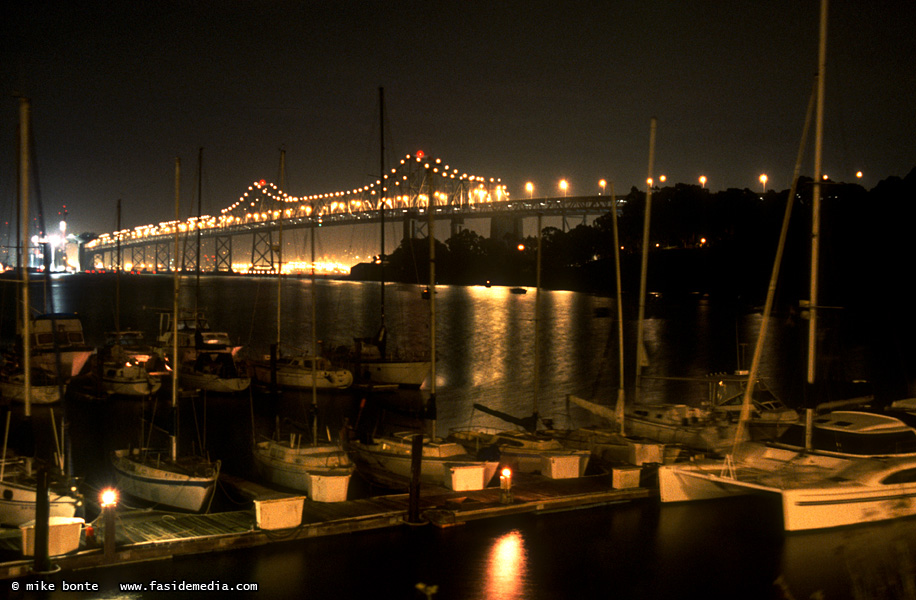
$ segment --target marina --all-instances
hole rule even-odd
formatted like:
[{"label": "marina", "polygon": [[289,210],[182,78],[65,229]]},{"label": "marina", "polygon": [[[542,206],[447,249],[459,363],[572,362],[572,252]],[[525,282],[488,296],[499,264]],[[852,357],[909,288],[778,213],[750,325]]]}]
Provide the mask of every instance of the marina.
[{"label": "marina", "polygon": [[[409,494],[399,494],[333,503],[305,502],[300,522],[291,527],[277,527],[268,523],[259,524],[255,509],[208,514],[195,514],[140,510],[118,513],[114,553],[107,553],[104,547],[107,534],[104,523],[93,528],[92,540],[88,541],[84,530],[78,551],[51,558],[58,568],[69,570],[107,566],[249,547],[389,527],[409,526]],[[499,487],[473,492],[445,492],[427,490],[418,500],[419,518],[414,525],[427,524],[441,528],[462,525],[468,521],[529,513],[545,513],[589,508],[649,498],[649,490],[638,487],[614,489],[611,474],[577,480],[559,481],[536,477],[521,478],[512,486],[512,499],[508,502],[501,500]],[[9,557],[21,552],[21,536],[15,532],[3,536],[0,551],[5,558],[0,564],[0,577],[7,579],[29,575],[34,561],[23,557],[10,561]],[[262,496],[257,500],[267,503],[290,499],[294,496],[265,493],[263,489],[257,489]],[[251,492],[251,483],[228,479],[222,483]]]},{"label": "marina", "polygon": [[[888,532],[911,526],[907,519],[845,531],[783,534],[779,508],[768,499],[750,496],[688,506],[659,506],[651,480],[625,490],[614,490],[612,473],[575,479],[514,478],[512,504],[500,504],[497,484],[477,492],[421,491],[421,511],[431,523],[420,528],[404,525],[409,495],[380,491],[355,472],[346,503],[304,503],[300,527],[275,530],[259,529],[251,497],[272,498],[258,476],[249,447],[253,432],[266,434],[274,429],[277,417],[304,421],[311,391],[286,390],[275,397],[259,386],[240,394],[203,393],[182,399],[182,424],[205,423],[208,453],[223,464],[211,515],[177,514],[155,506],[144,509],[126,497],[119,507],[117,562],[105,563],[101,520],[89,513],[98,546],[51,558],[64,578],[88,577],[113,591],[120,580],[198,578],[216,564],[221,580],[256,581],[280,597],[296,597],[303,588],[338,578],[351,594],[371,594],[378,589],[348,577],[339,560],[362,552],[361,571],[379,559],[370,558],[388,546],[416,563],[379,579],[410,588],[419,581],[441,585],[439,598],[488,597],[488,593],[456,575],[488,570],[495,549],[521,544],[527,553],[510,563],[529,570],[518,581],[528,598],[547,598],[535,591],[547,572],[533,566],[540,560],[556,561],[583,580],[558,589],[586,591],[611,554],[627,550],[658,569],[680,569],[698,559],[733,565],[729,592],[707,578],[712,598],[744,589],[748,597],[772,597],[773,582],[782,575],[793,592],[841,587],[831,598],[848,598],[850,573],[832,558],[840,551],[860,556],[861,551],[847,540],[867,538],[875,558],[901,542]],[[502,420],[474,409],[471,398],[510,415],[530,413],[533,295],[514,295],[504,289],[443,286],[437,289],[441,315],[437,429],[441,435],[468,427],[506,429]],[[566,402],[566,394],[595,399],[595,381],[602,397],[612,399],[617,381],[607,373],[603,350],[610,334],[594,335],[610,324],[590,315],[613,300],[596,295],[543,291],[542,386],[540,412],[560,431],[600,425],[592,413]],[[647,322],[655,361],[649,372],[679,372],[705,381],[708,372],[732,370],[731,344],[736,322],[749,341],[758,327],[757,314],[694,296],[669,305],[663,298],[649,305]],[[68,417],[74,471],[82,475],[87,502],[114,481],[108,457],[112,450],[130,447],[146,401],[124,397],[95,400],[69,397],[56,406],[35,406],[35,432],[42,434],[52,409]],[[371,432],[378,423],[393,431],[409,430],[410,419],[397,408],[417,407],[427,390],[358,389],[319,393],[316,411],[333,438],[346,419],[358,430]],[[255,278],[208,277],[201,280],[208,315],[243,345],[267,347],[274,332],[254,329],[255,336],[239,339],[253,312],[275,313],[269,298],[277,283]],[[319,313],[332,317],[317,324],[344,323],[358,336],[377,315],[371,314],[345,321],[333,318],[340,306],[371,305],[377,286],[319,279],[316,283]],[[92,306],[87,289],[100,293],[110,278],[79,275],[55,279],[68,310],[82,315],[91,343],[111,328]],[[688,404],[699,404],[708,398],[708,387],[685,379],[645,378],[648,399],[676,398]],[[426,311],[425,302],[413,286],[391,285],[389,319],[397,322],[412,311]],[[168,299],[172,283],[168,277],[128,277],[124,295]],[[15,551],[22,532],[11,529],[5,555],[10,581],[34,581],[30,561]],[[779,349],[792,345],[792,328],[776,328],[774,354],[765,353],[762,377],[781,382]],[[633,566],[625,573],[615,568],[603,584],[634,590],[652,584]],[[696,339],[696,357],[686,366],[672,350],[682,339]],[[486,333],[493,322],[477,317],[497,311],[511,315],[507,331]],[[155,316],[132,309],[137,329],[156,330]],[[290,320],[291,337],[310,340],[308,321]],[[736,554],[762,551],[768,558],[750,565],[733,562]],[[327,582],[313,597],[338,597],[340,588]],[[194,427],[183,431],[185,448],[198,443]],[[574,565],[558,554],[563,547],[576,548]],[[799,550],[800,544],[824,548],[823,553],[809,556]],[[240,299],[230,311],[216,299],[225,295]],[[302,289],[300,280],[283,280],[284,291]],[[791,390],[771,385],[775,395],[791,399]],[[476,548],[459,558],[449,547]],[[333,332],[319,329],[319,339],[333,339]],[[425,562],[435,555],[442,568]],[[23,408],[13,403],[14,416]]]}]

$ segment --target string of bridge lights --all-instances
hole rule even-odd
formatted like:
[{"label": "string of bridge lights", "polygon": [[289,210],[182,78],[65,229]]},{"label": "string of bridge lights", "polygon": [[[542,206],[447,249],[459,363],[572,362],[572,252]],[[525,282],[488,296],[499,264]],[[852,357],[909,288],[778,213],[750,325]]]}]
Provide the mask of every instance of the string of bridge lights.
[{"label": "string of bridge lights", "polygon": [[[301,197],[290,196],[278,188],[276,184],[263,180],[253,183],[234,204],[222,209],[221,213],[228,218],[236,218],[229,214],[241,207],[245,210],[258,207],[259,198],[253,198],[252,194],[260,194],[277,203],[298,204],[298,212],[305,216],[310,216],[315,210],[316,204],[320,205],[317,212],[319,216],[324,214],[345,213],[378,210],[378,204],[374,199],[381,196],[381,191],[388,192],[388,185],[393,185],[395,194],[385,198],[386,207],[391,208],[396,204],[409,199],[409,194],[400,194],[396,191],[401,188],[402,183],[409,182],[409,174],[404,173],[397,179],[392,178],[393,183],[383,186],[383,180],[379,179],[367,185],[355,189],[318,194]],[[486,178],[465,173],[459,174],[458,169],[452,169],[438,158],[433,161],[424,163],[423,167],[444,178],[478,185],[477,189],[468,191],[475,201],[507,200],[509,195],[500,179],[490,178],[489,182],[496,185],[492,191],[486,189]],[[295,216],[293,208],[259,213],[261,218],[286,218]],[[411,161],[423,163],[424,155],[421,151],[414,155],[407,155],[400,161],[400,165],[406,165]],[[393,168],[382,177],[386,180],[398,173],[398,168]],[[424,194],[418,194],[418,200],[428,204],[428,197]],[[437,192],[437,197],[445,195]],[[352,198],[358,196],[358,201]]]},{"label": "string of bridge lights", "polygon": [[[261,180],[252,183],[236,202],[220,211],[220,217],[209,216],[191,217],[182,223],[175,220],[102,234],[86,246],[91,247],[127,239],[140,239],[153,236],[174,235],[176,231],[182,232],[255,222],[294,218],[340,214],[349,214],[379,210],[378,198],[392,186],[396,194],[384,198],[386,208],[394,208],[410,200],[410,189],[405,193],[396,193],[410,185],[409,173],[404,173],[395,180],[399,168],[416,163],[445,179],[468,184],[468,202],[479,203],[509,200],[509,192],[499,178],[487,178],[464,173],[443,164],[441,159],[426,161],[422,150],[413,155],[409,154],[400,160],[400,166],[392,169],[381,178],[360,188],[298,197],[287,194],[274,183]],[[284,209],[260,210],[260,202],[265,200],[292,206]],[[418,206],[428,206],[428,195],[417,193]],[[238,208],[245,211],[244,216],[232,215]],[[447,194],[436,191],[435,198],[444,198]],[[388,181],[390,177],[393,184],[383,185],[383,180]]]}]

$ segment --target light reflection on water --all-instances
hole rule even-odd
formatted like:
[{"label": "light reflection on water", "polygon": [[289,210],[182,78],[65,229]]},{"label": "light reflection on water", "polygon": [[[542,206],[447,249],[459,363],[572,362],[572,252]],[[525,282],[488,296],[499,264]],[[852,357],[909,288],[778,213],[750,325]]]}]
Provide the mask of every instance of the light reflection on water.
[{"label": "light reflection on water", "polygon": [[495,600],[511,600],[524,597],[522,593],[527,579],[527,554],[523,534],[517,529],[504,534],[495,540],[489,552],[485,589],[486,597]]}]

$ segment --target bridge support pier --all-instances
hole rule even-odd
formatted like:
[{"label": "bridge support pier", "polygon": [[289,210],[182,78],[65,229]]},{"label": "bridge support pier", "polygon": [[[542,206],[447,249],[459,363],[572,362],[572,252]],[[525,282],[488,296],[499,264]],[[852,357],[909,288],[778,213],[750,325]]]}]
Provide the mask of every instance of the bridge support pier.
[{"label": "bridge support pier", "polygon": [[171,264],[171,245],[166,242],[157,242],[155,246],[155,269],[157,272],[162,271],[171,271],[173,267]]},{"label": "bridge support pier", "polygon": [[224,272],[228,273],[232,272],[232,236],[217,236],[215,239],[215,270],[218,272]]},{"label": "bridge support pier", "polygon": [[464,218],[460,216],[455,216],[450,219],[450,237],[453,237],[459,233],[464,227]]},{"label": "bridge support pier", "polygon": [[491,239],[502,240],[509,236],[514,240],[520,240],[523,236],[523,220],[521,217],[509,216],[495,216],[491,217],[490,236]]},{"label": "bridge support pier", "polygon": [[251,260],[251,272],[275,272],[274,246],[272,242],[272,234],[269,229],[268,231],[258,231],[253,234]]}]

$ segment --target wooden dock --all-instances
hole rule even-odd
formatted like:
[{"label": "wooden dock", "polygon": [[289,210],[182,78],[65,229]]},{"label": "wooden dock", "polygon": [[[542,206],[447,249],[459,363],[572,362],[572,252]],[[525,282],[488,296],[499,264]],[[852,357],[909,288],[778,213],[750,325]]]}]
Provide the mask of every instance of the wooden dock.
[{"label": "wooden dock", "polygon": [[[52,557],[51,562],[65,571],[168,558],[177,556],[251,547],[265,544],[404,525],[408,516],[409,497],[406,493],[332,503],[304,502],[301,525],[285,529],[259,529],[254,509],[200,515],[149,510],[134,510],[116,514],[116,548],[106,556],[102,547],[105,533],[101,517],[92,523],[92,535],[87,537],[88,527],[84,529],[79,549],[69,554]],[[448,528],[473,520],[525,513],[540,513],[587,508],[648,498],[651,492],[645,488],[613,489],[611,473],[574,479],[552,480],[537,476],[517,475],[513,483],[511,502],[505,502],[498,487],[468,492],[454,492],[437,488],[422,488],[419,501],[420,522]],[[31,558],[21,558],[21,537],[17,529],[0,536],[0,556],[11,557],[5,562],[0,562],[0,580],[29,575],[33,562]],[[291,496],[237,478],[227,477],[225,482],[254,499],[267,500]]]}]

